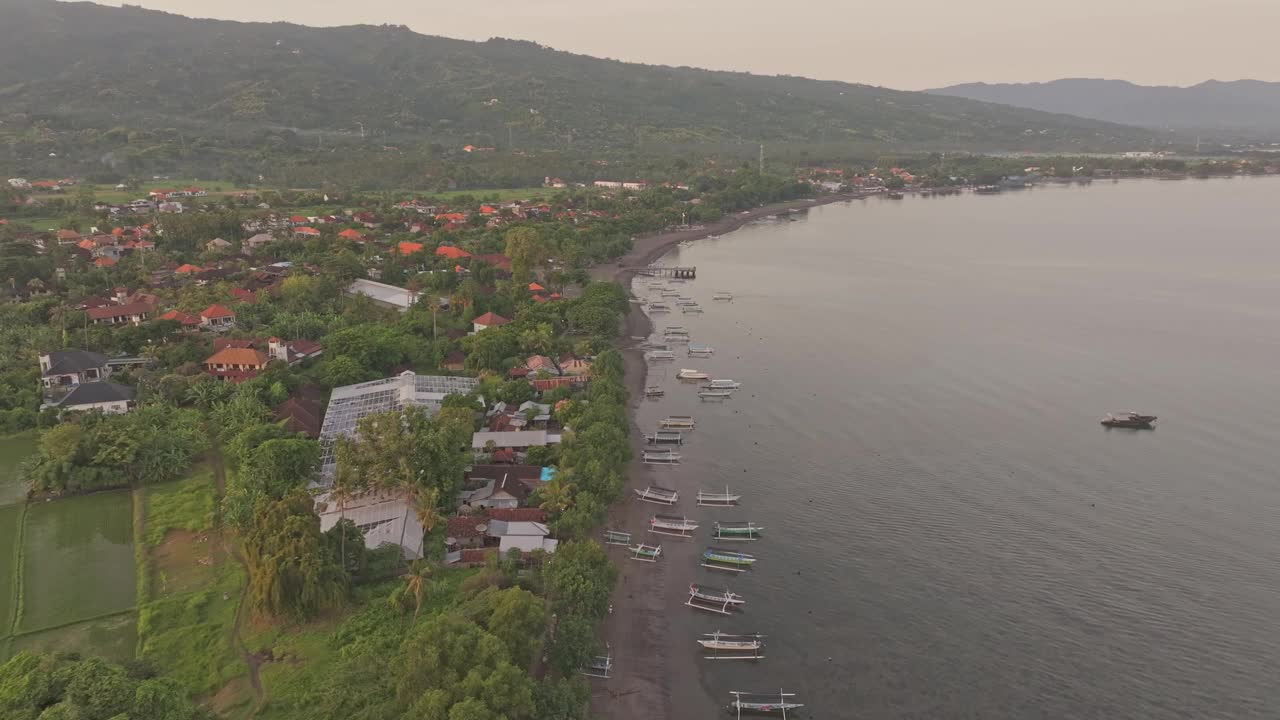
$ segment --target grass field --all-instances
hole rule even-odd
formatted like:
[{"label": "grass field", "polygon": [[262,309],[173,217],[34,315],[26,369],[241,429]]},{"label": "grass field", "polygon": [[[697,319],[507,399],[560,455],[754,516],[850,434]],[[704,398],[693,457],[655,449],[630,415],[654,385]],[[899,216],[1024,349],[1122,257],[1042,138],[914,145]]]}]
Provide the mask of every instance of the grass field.
[{"label": "grass field", "polygon": [[104,618],[71,624],[67,626],[19,636],[13,640],[12,652],[27,650],[35,652],[73,652],[104,657],[121,662],[133,660],[137,640],[136,615],[131,611]]},{"label": "grass field", "polygon": [[212,471],[205,465],[195,466],[189,477],[176,482],[146,488],[145,538],[148,545],[154,547],[161,544],[169,530],[184,530],[192,532],[211,529],[213,523],[215,486]]},{"label": "grass field", "polygon": [[28,457],[36,452],[36,435],[34,430],[22,433],[0,437],[0,505],[20,502],[25,498],[27,487],[19,478],[20,465]]},{"label": "grass field", "polygon": [[19,543],[21,524],[21,518],[24,508],[21,504],[0,507],[0,638],[9,636],[13,630],[14,613],[16,609],[19,554]]}]

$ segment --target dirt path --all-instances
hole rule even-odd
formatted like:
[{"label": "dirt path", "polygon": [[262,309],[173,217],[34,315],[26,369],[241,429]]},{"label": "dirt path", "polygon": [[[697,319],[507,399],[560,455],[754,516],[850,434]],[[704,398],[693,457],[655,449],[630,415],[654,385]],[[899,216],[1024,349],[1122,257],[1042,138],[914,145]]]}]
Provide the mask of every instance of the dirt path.
[{"label": "dirt path", "polygon": [[247,717],[251,718],[256,717],[265,703],[265,694],[261,683],[260,670],[263,660],[260,655],[249,651],[243,640],[241,633],[246,617],[248,604],[249,581],[247,564],[237,545],[223,526],[221,503],[226,491],[226,477],[224,461],[220,445],[215,438],[211,454],[211,462],[215,483],[215,530],[221,539],[225,552],[240,564],[244,572],[244,578],[234,623],[228,632],[228,639],[248,669],[248,679],[254,695],[254,703]]}]

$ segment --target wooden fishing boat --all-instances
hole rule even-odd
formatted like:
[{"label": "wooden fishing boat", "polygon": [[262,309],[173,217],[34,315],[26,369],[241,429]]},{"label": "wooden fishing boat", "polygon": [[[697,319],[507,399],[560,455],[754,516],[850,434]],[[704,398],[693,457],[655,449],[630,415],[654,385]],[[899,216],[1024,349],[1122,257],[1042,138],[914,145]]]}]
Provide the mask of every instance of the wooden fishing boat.
[{"label": "wooden fishing boat", "polygon": [[677,431],[667,431],[659,430],[654,433],[646,435],[646,443],[654,445],[682,445],[684,441],[683,434]]},{"label": "wooden fishing boat", "polygon": [[704,401],[721,401],[729,399],[732,397],[732,391],[726,390],[704,390],[699,390],[698,394],[699,398]]},{"label": "wooden fishing boat", "polygon": [[744,714],[780,714],[785,720],[788,711],[794,711],[805,706],[794,700],[796,694],[783,692],[773,693],[753,693],[730,691],[732,699],[728,706],[729,714],[736,714],[739,719]]},{"label": "wooden fishing boat", "polygon": [[688,335],[665,335],[664,340],[669,343],[680,344],[687,344],[691,341]]},{"label": "wooden fishing boat", "polygon": [[686,602],[687,606],[696,609],[728,615],[745,603],[742,596],[725,589],[703,586],[695,583],[690,585],[690,596]]},{"label": "wooden fishing boat", "polygon": [[706,389],[717,390],[735,390],[741,388],[741,383],[731,379],[713,379],[703,387]]},{"label": "wooden fishing boat", "polygon": [[765,657],[760,653],[764,646],[764,635],[758,634],[735,635],[717,632],[704,634],[696,641],[700,646],[712,654],[703,655],[704,659],[721,660],[757,660]]},{"label": "wooden fishing boat", "polygon": [[666,298],[672,299],[680,297],[680,292],[678,291],[668,289],[660,292],[661,297]]},{"label": "wooden fishing boat", "polygon": [[718,301],[732,301],[734,298],[733,293],[721,291],[723,292],[716,292],[713,296],[713,300]]},{"label": "wooden fishing boat", "polygon": [[734,572],[747,572],[757,560],[753,555],[719,548],[712,547],[703,552],[701,565],[706,568]]},{"label": "wooden fishing boat", "polygon": [[644,451],[642,454],[642,460],[645,464],[656,465],[676,465],[681,463],[681,455],[673,451],[667,451]]},{"label": "wooden fishing boat", "polygon": [[684,314],[700,314],[704,312],[700,305],[694,304],[692,305],[685,305],[681,306],[681,312]]},{"label": "wooden fishing boat", "polygon": [[677,376],[679,380],[706,380],[710,379],[709,374],[695,369],[686,369],[688,368],[680,370]]},{"label": "wooden fishing boat", "polygon": [[606,545],[627,546],[631,546],[631,533],[614,530],[606,530],[604,534],[604,541]]},{"label": "wooden fishing boat", "polygon": [[661,302],[650,302],[647,307],[650,312],[671,312],[671,307],[665,303]]},{"label": "wooden fishing boat", "polygon": [[663,515],[656,515],[651,518],[649,532],[653,533],[679,537],[692,537],[694,531],[699,527],[698,523],[683,516]]},{"label": "wooden fishing boat", "polygon": [[667,505],[674,505],[678,500],[678,492],[674,490],[655,486],[649,486],[643,489],[637,489],[634,491],[642,501],[658,504]]},{"label": "wooden fishing boat", "polygon": [[652,546],[641,543],[631,547],[630,548],[632,555],[631,559],[652,563],[657,562],[662,553],[661,546]]},{"label": "wooden fishing boat", "polygon": [[695,422],[692,416],[674,415],[659,421],[659,427],[663,429],[682,430],[693,430],[695,426]]},{"label": "wooden fishing boat", "polygon": [[764,528],[752,522],[716,522],[713,527],[713,537],[718,540],[741,541],[753,541],[761,538]]},{"label": "wooden fishing boat", "polygon": [[655,398],[662,397],[666,394],[663,388],[655,386],[645,387],[645,397],[650,398]]},{"label": "wooden fishing boat", "polygon": [[595,678],[606,679],[611,678],[613,664],[611,654],[594,656],[589,662],[586,668],[581,671],[584,676]]},{"label": "wooden fishing boat", "polygon": [[664,334],[689,334],[688,329],[683,326],[666,326],[663,330]]},{"label": "wooden fishing boat", "polygon": [[741,498],[740,494],[731,493],[727,486],[724,493],[718,493],[699,491],[696,498],[698,506],[721,507],[729,507],[737,505]]},{"label": "wooden fishing boat", "polygon": [[714,355],[715,351],[713,346],[702,344],[694,344],[690,343],[687,348],[687,354],[692,357],[708,357]]},{"label": "wooden fishing boat", "polygon": [[652,350],[645,353],[646,360],[653,362],[668,361],[672,361],[676,360],[674,352],[667,350]]}]

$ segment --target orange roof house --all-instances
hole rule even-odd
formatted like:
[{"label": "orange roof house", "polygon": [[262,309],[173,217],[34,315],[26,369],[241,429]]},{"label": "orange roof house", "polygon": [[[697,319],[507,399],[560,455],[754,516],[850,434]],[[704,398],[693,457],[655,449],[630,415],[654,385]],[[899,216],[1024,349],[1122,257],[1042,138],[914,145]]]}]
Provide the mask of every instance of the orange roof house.
[{"label": "orange roof house", "polygon": [[241,288],[233,288],[228,292],[234,299],[249,304],[254,304],[258,301],[258,297],[254,292]]},{"label": "orange roof house", "polygon": [[116,265],[117,261],[108,257],[100,257],[95,259],[94,264],[99,267],[112,267]]},{"label": "orange roof house", "polygon": [[535,282],[529,284],[528,289],[532,292],[538,293],[541,292],[545,292],[546,289],[542,286]]},{"label": "orange roof house", "polygon": [[487,312],[473,320],[473,332],[479,332],[490,327],[495,327],[507,324],[511,321],[493,312]]},{"label": "orange roof house", "polygon": [[365,238],[359,231],[352,229],[347,229],[338,233],[336,237],[361,243],[365,242]]},{"label": "orange roof house", "polygon": [[170,320],[179,322],[182,326],[187,327],[197,326],[202,323],[199,317],[182,312],[176,309],[173,309],[158,317],[159,320]]},{"label": "orange roof house", "polygon": [[298,227],[294,229],[294,234],[307,237],[318,237],[321,235],[320,231],[314,228],[303,226],[305,227]]},{"label": "orange roof house", "polygon": [[466,222],[467,218],[466,214],[455,212],[443,213],[435,215],[435,220],[438,222],[454,222],[461,223]]},{"label": "orange roof house", "polygon": [[252,348],[225,347],[206,359],[203,364],[205,372],[215,377],[233,382],[240,382],[255,376],[269,364],[271,358],[260,350]]},{"label": "orange roof house", "polygon": [[469,252],[453,246],[445,246],[443,245],[436,248],[435,255],[455,260],[472,257]]},{"label": "orange roof house", "polygon": [[201,326],[212,329],[224,328],[234,324],[236,317],[234,312],[220,305],[214,304],[200,312]]},{"label": "orange roof house", "polygon": [[423,250],[424,246],[422,243],[404,241],[398,244],[398,250],[401,255],[407,256]]},{"label": "orange roof house", "polygon": [[498,213],[497,209],[490,205],[482,205],[480,208],[480,213],[486,215],[493,215]]},{"label": "orange roof house", "polygon": [[175,270],[175,274],[195,274],[204,271],[201,267],[191,264],[183,264]]}]

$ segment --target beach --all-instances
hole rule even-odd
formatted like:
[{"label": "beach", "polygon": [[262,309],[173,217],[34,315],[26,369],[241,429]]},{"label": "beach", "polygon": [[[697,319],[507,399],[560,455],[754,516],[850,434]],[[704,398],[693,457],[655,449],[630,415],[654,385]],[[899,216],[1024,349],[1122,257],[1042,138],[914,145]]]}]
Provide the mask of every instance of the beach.
[{"label": "beach", "polygon": [[[692,542],[662,542],[663,558],[657,563],[632,562],[623,547],[608,548],[620,572],[612,601],[613,613],[602,626],[601,637],[614,657],[614,671],[611,680],[593,680],[592,714],[613,720],[653,720],[657,718],[705,717],[721,708],[699,685],[698,655],[693,644],[696,616],[684,605],[685,589],[693,579],[699,548]],[[730,233],[751,221],[780,213],[857,199],[864,196],[843,194],[770,205],[727,216],[704,226],[635,238],[632,250],[615,263],[594,267],[592,279],[617,282],[629,291],[636,272],[654,262],[679,243]],[[647,368],[637,337],[649,337],[653,325],[641,306],[633,303],[624,321],[620,346],[624,358],[633,438],[643,441],[644,431],[636,422],[636,410],[644,400]],[[636,501],[634,489],[661,482],[662,469],[641,463],[638,443],[623,496],[610,510],[606,527],[631,532],[637,541],[643,541],[644,530],[658,506]]]}]

